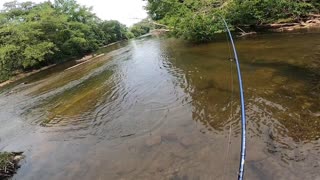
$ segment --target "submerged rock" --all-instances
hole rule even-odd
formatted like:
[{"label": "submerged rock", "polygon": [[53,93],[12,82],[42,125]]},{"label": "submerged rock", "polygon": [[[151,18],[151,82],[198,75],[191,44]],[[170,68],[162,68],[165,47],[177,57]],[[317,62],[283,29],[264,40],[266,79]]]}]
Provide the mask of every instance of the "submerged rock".
[{"label": "submerged rock", "polygon": [[185,147],[188,147],[192,145],[193,143],[192,139],[187,137],[182,137],[180,140],[180,144]]},{"label": "submerged rock", "polygon": [[146,145],[148,146],[152,146],[159,145],[161,143],[162,139],[162,137],[160,136],[150,136],[146,141]]},{"label": "submerged rock", "polygon": [[178,141],[178,137],[177,134],[173,133],[165,133],[167,134],[163,134],[162,137],[165,141],[172,142],[177,142]]}]

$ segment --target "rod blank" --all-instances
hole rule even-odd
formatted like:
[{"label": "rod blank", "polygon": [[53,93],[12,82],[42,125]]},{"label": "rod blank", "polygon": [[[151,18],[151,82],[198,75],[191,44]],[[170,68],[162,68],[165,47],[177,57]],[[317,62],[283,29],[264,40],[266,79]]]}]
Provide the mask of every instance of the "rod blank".
[{"label": "rod blank", "polygon": [[240,93],[241,113],[241,130],[242,128],[241,135],[241,145],[240,162],[239,167],[238,180],[243,180],[244,176],[245,159],[246,155],[246,122],[245,105],[243,87],[241,73],[240,66],[236,49],[231,32],[230,31],[228,25],[225,20],[225,19],[221,17],[223,21],[229,36],[229,40],[230,39],[233,51],[236,64],[238,77]]}]

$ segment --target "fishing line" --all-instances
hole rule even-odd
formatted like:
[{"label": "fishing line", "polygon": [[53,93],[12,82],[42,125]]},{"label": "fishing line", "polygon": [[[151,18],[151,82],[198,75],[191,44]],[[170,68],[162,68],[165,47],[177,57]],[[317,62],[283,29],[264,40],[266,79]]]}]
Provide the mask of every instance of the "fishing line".
[{"label": "fishing line", "polygon": [[237,70],[239,86],[240,94],[241,114],[241,145],[240,160],[238,176],[238,180],[243,180],[244,174],[245,161],[246,151],[246,124],[245,105],[242,80],[241,74],[241,71],[237,53],[235,45],[233,40],[232,35],[229,29],[228,25],[223,17],[220,16],[224,24],[228,34],[232,47]]},{"label": "fishing line", "polygon": [[231,87],[231,92],[230,99],[231,97],[230,106],[230,123],[229,127],[228,136],[227,149],[225,159],[225,164],[223,169],[223,173],[222,180],[226,179],[225,178],[226,170],[228,166],[229,162],[230,159],[229,154],[231,147],[231,141],[232,129],[233,111],[233,96],[234,92],[233,81],[234,83],[233,76],[233,61],[231,51],[231,49],[227,32],[225,32],[227,42],[227,46],[229,54],[229,59],[228,59],[230,63],[230,78],[231,82],[230,89]]}]

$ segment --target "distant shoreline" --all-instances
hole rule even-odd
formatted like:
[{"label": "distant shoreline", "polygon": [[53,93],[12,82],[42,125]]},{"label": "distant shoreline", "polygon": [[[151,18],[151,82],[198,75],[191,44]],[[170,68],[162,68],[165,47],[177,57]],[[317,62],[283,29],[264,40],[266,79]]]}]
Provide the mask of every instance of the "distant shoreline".
[{"label": "distant shoreline", "polygon": [[[302,21],[298,23],[276,23],[261,25],[255,26],[256,29],[259,30],[258,32],[268,31],[281,33],[282,32],[292,32],[296,30],[309,29],[320,29],[320,15],[314,15],[317,16],[313,19],[310,19],[304,22]],[[29,76],[30,76],[44,70],[46,70],[53,67],[57,65],[58,64],[51,64],[53,65],[46,66],[42,68],[28,72],[23,72],[19,73],[8,80],[5,81],[0,83],[0,88]],[[79,65],[91,60],[97,57],[104,55],[105,54],[94,55],[96,54],[91,54],[80,58],[82,59],[74,60],[78,63],[75,66],[69,67],[72,68]],[[254,31],[246,32],[239,28],[241,31],[240,30],[240,35],[239,37],[249,36],[253,34],[257,34],[258,33]],[[100,49],[103,48],[116,44],[124,41],[118,41],[101,47]]]},{"label": "distant shoreline", "polygon": [[[37,73],[48,69],[54,67],[58,65],[59,64],[52,64],[39,69],[28,72],[24,72],[18,73],[8,80],[4,81],[5,82],[0,83],[0,88],[1,88],[12,83]],[[96,55],[92,54],[83,57],[80,59],[74,61],[78,63],[77,64],[68,68],[70,69],[85,63],[88,61],[92,60],[96,58],[104,55],[104,53]],[[67,60],[66,62],[68,62]]]},{"label": "distant shoreline", "polygon": [[[1,82],[0,83],[0,88],[1,88],[12,83],[22,79],[24,78],[32,75],[42,71],[45,70],[46,70],[55,66],[59,64],[53,64],[51,65],[50,65],[43,67],[39,69],[33,70],[29,72],[22,72],[18,73],[10,78],[11,79]],[[80,59],[75,60],[76,63],[77,61],[77,64],[69,68],[72,68],[79,65],[84,63],[85,62],[101,56],[105,54],[104,53],[98,54],[97,55],[93,53],[85,56],[84,56]],[[116,44],[124,41],[116,41],[118,42],[114,42],[101,47],[99,49],[105,48]],[[69,62],[70,61],[66,61],[62,63]]]},{"label": "distant shoreline", "polygon": [[[258,25],[246,26],[242,26],[236,27],[240,32],[240,37],[255,34],[258,32],[280,32],[278,33],[285,32],[291,32],[296,30],[313,29],[320,29],[320,14],[313,14],[306,18],[306,19],[295,22],[283,22],[266,24]],[[243,29],[249,30],[246,32]]]}]

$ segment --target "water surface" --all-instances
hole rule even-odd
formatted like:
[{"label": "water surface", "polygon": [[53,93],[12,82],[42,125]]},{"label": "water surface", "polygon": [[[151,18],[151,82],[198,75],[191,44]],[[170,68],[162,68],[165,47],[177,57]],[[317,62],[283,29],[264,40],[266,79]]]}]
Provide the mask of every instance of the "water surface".
[{"label": "water surface", "polygon": [[[227,41],[220,40],[213,43],[197,45],[175,39],[155,38],[148,38],[114,45],[101,50],[105,55],[79,65],[72,63],[58,66],[31,76],[0,90],[0,151],[25,151],[26,158],[14,179],[174,179],[236,179],[238,169],[240,145],[240,119],[239,94],[236,70]],[[320,179],[320,73],[320,33],[312,33],[268,34],[244,39],[237,39],[236,43],[241,62],[245,93],[248,128],[247,158],[245,173],[246,179]]]}]

